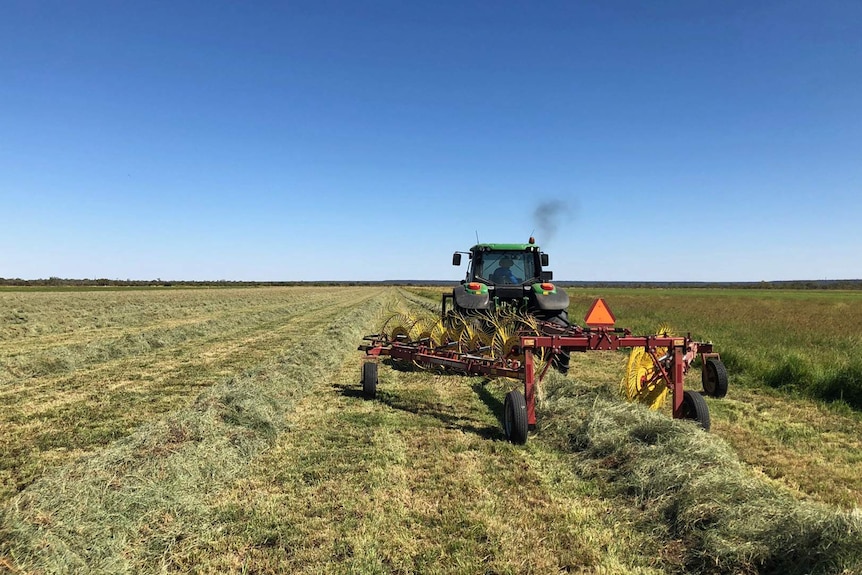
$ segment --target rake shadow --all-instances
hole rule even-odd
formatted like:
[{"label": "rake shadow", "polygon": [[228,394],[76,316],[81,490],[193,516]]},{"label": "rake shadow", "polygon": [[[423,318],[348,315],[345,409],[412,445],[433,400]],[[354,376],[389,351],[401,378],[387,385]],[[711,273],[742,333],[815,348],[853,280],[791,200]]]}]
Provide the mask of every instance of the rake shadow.
[{"label": "rake shadow", "polygon": [[341,396],[345,397],[361,399],[366,399],[366,398],[361,387],[361,383],[334,383],[333,386]]},{"label": "rake shadow", "polygon": [[491,380],[486,378],[480,383],[471,384],[471,387],[478,397],[488,408],[494,415],[501,426],[503,425],[504,413],[504,403],[496,396],[487,389],[487,385]]},{"label": "rake shadow", "polygon": [[[452,414],[441,404],[412,397],[407,398],[394,394],[390,391],[378,388],[376,400],[385,405],[397,410],[425,417],[431,417],[443,423],[446,428],[474,434],[484,439],[495,440],[503,439],[502,427],[486,425],[466,415]],[[476,392],[482,402],[489,407],[498,421],[502,423],[502,403],[498,400],[480,384],[475,384],[470,387]],[[357,381],[356,383],[336,383],[332,386],[344,397],[366,399]]]}]

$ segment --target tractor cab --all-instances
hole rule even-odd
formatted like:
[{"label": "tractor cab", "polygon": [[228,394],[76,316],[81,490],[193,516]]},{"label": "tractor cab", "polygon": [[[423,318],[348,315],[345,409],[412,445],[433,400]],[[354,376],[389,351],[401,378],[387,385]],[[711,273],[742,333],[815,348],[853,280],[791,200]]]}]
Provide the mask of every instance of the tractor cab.
[{"label": "tractor cab", "polygon": [[[534,244],[531,237],[531,242],[527,244],[478,244],[473,246],[468,253],[470,261],[466,276],[462,284],[478,282],[488,285],[522,285],[553,280],[553,274],[549,271],[543,271],[543,266],[548,266],[548,255],[540,251],[539,247]],[[462,252],[456,252],[453,256],[453,265],[460,265]]]},{"label": "tractor cab", "polygon": [[467,276],[472,275],[474,279],[483,280],[487,283],[497,285],[512,285],[521,284],[528,280],[536,278],[534,257],[530,252],[506,251],[490,251],[486,253],[482,252],[477,253],[471,261],[471,266]]},{"label": "tractor cab", "polygon": [[454,304],[452,309],[461,313],[496,310],[503,303],[524,311],[548,319],[555,317],[565,319],[569,300],[567,294],[550,283],[553,278],[552,272],[544,270],[548,263],[548,255],[542,252],[531,237],[528,244],[476,244],[467,252],[455,252],[452,263],[457,266],[461,264],[462,254],[469,255],[469,263],[465,279],[449,294],[444,295],[442,313],[446,314],[450,301]]}]

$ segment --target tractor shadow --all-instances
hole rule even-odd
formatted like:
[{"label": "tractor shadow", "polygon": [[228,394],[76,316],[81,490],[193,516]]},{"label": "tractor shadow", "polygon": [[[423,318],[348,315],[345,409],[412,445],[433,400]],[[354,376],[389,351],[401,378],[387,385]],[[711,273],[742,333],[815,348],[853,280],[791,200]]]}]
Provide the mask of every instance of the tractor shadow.
[{"label": "tractor shadow", "polygon": [[503,417],[503,403],[487,388],[488,378],[470,385],[471,389],[494,416],[497,425],[490,425],[467,414],[459,414],[455,406],[414,396],[403,396],[378,386],[376,398],[372,400],[365,397],[360,382],[341,383],[333,383],[334,389],[343,397],[376,401],[393,409],[420,417],[430,417],[442,423],[445,428],[472,434],[488,440],[506,440],[502,429]]}]

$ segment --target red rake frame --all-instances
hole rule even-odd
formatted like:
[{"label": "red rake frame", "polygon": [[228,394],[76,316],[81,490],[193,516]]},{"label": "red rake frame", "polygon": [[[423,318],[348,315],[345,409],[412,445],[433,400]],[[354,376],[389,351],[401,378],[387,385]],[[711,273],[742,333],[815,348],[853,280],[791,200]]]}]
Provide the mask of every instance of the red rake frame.
[{"label": "red rake frame", "polygon": [[[576,334],[529,336],[521,336],[521,347],[525,355],[525,367],[523,371],[524,393],[526,399],[528,424],[534,427],[536,423],[535,410],[535,387],[544,377],[550,365],[549,361],[537,378],[534,370],[533,353],[540,349],[550,350],[554,353],[566,352],[613,351],[623,348],[643,347],[652,359],[655,370],[650,380],[643,383],[648,384],[660,380],[665,382],[673,397],[673,418],[683,418],[682,412],[684,377],[696,357],[700,355],[704,362],[710,357],[720,357],[713,350],[712,344],[707,342],[697,342],[691,339],[690,335],[683,337],[674,337],[661,335],[639,336],[632,336],[628,329],[601,328],[576,328]],[[659,348],[668,348],[668,353],[659,358],[655,352]]]},{"label": "red rake frame", "polygon": [[[693,341],[690,336],[676,337],[664,335],[632,336],[628,329],[604,327],[583,328],[576,326],[565,328],[551,325],[549,329],[562,331],[557,335],[521,335],[519,349],[514,350],[512,355],[524,353],[524,362],[509,357],[497,359],[473,354],[483,352],[466,353],[454,350],[453,346],[431,347],[429,340],[411,341],[390,341],[378,334],[364,337],[371,343],[362,345],[358,348],[371,357],[389,356],[395,359],[414,363],[423,368],[439,367],[466,374],[507,377],[523,381],[528,425],[532,430],[536,424],[536,387],[546,375],[553,358],[549,357],[540,373],[536,374],[534,354],[541,350],[555,355],[565,352],[612,351],[627,348],[643,347],[653,360],[654,370],[650,380],[643,382],[649,384],[662,380],[672,394],[672,412],[674,418],[683,418],[684,377],[698,354],[705,365],[707,358],[720,358],[714,351],[712,343]],[[656,354],[658,348],[667,348],[667,353],[660,357]]]}]

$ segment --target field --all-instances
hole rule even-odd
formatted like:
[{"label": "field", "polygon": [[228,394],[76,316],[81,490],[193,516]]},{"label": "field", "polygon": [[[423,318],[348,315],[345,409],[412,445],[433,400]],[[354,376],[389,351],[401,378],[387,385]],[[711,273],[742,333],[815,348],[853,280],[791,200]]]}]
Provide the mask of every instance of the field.
[{"label": "field", "polygon": [[[557,573],[862,573],[862,416],[862,292],[742,290],[571,290],[570,318],[581,318],[595,296],[605,296],[621,325],[646,334],[662,323],[715,343],[732,375],[728,398],[710,401],[713,433],[615,399],[627,355],[610,352],[575,355],[567,378],[553,373],[544,383],[538,428],[525,447],[504,442],[500,425],[503,395],[515,382],[381,368],[378,400],[363,400],[358,383],[362,356],[355,348],[397,301],[432,307],[439,299],[439,288],[309,287],[278,288],[31,291],[0,289],[0,506],[0,573]],[[699,374],[691,373],[688,387],[699,388]]]}]

